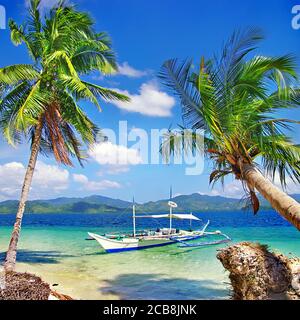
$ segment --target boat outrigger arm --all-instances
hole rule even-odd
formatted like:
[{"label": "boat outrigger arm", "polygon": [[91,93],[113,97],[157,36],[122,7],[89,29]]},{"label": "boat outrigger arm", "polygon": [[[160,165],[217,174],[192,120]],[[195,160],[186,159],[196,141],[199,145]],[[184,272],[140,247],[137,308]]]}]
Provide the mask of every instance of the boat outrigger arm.
[{"label": "boat outrigger arm", "polygon": [[[88,233],[91,238],[95,240],[104,248],[106,252],[110,253],[126,251],[138,250],[169,245],[176,243],[180,243],[179,247],[184,247],[185,242],[197,239],[211,235],[220,235],[226,237],[223,240],[203,243],[204,244],[200,246],[213,244],[224,243],[230,241],[230,238],[219,231],[211,232],[205,232],[211,222],[209,220],[201,230],[191,231],[179,230],[172,228],[172,223],[173,219],[196,221],[200,221],[201,220],[192,214],[176,214],[172,212],[173,208],[177,207],[176,203],[170,201],[168,204],[170,208],[169,214],[153,215],[136,215],[135,204],[133,204],[133,234],[129,235],[100,235],[92,233]],[[158,219],[167,218],[170,222],[169,228],[164,228],[153,231],[144,231],[140,233],[137,233],[136,228],[136,219],[140,218],[151,218]]]}]

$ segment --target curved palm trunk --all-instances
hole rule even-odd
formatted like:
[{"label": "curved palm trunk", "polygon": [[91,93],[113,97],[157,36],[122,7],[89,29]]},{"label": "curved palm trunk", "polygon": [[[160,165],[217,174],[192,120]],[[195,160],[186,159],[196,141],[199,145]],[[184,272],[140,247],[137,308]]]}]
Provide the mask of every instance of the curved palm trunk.
[{"label": "curved palm trunk", "polygon": [[295,200],[284,192],[278,188],[261,174],[256,168],[252,166],[247,164],[242,164],[243,179],[248,182],[250,186],[255,188],[266,200],[270,202],[271,206],[287,220],[295,226],[300,231],[300,204]]},{"label": "curved palm trunk", "polygon": [[23,184],[19,205],[13,230],[8,250],[6,256],[5,264],[4,265],[5,271],[13,271],[15,268],[17,252],[17,248],[21,227],[24,212],[26,203],[30,189],[39,150],[41,138],[42,128],[42,121],[40,121],[36,127],[35,134],[32,146],[31,153],[28,165]]}]

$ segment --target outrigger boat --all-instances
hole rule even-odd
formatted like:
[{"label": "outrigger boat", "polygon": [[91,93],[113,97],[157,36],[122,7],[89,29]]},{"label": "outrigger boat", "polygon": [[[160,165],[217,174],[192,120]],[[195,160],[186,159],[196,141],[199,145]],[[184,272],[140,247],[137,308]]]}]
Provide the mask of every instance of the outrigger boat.
[{"label": "outrigger boat", "polygon": [[[215,245],[231,241],[231,239],[220,231],[208,232],[206,231],[211,221],[207,222],[202,229],[193,231],[179,230],[172,227],[173,219],[184,220],[189,220],[191,224],[194,221],[200,221],[199,218],[192,214],[181,214],[173,213],[173,209],[178,207],[175,202],[169,201],[168,204],[170,210],[168,214],[154,215],[136,215],[136,206],[134,202],[132,210],[133,214],[133,234],[110,234],[100,235],[93,233],[88,233],[91,239],[96,240],[107,253],[114,253],[126,251],[140,250],[170,245],[173,244],[178,243],[180,248],[189,247],[201,247],[211,245]],[[153,231],[150,230],[138,232],[136,230],[136,219],[142,219],[142,218],[165,219],[169,219],[169,228],[164,228]],[[222,239],[214,241],[187,244],[187,242],[209,236],[211,235],[217,235],[222,237]]]}]

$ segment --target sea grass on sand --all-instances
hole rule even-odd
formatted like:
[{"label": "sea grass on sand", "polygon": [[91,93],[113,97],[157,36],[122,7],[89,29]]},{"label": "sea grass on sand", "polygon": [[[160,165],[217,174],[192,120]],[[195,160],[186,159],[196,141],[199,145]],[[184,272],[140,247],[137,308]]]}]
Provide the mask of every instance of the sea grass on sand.
[{"label": "sea grass on sand", "polygon": [[274,253],[269,251],[267,246],[248,242],[243,242],[220,250],[217,257],[221,262],[226,270],[228,270],[233,292],[233,299],[240,300],[262,300],[273,299],[284,300],[282,299],[296,300],[300,299],[300,257],[289,258],[281,254]]},{"label": "sea grass on sand", "polygon": [[51,290],[49,284],[45,283],[42,279],[36,276],[26,273],[9,272],[4,275],[5,283],[4,288],[0,290],[0,300],[48,300]]},{"label": "sea grass on sand", "polygon": [[26,273],[8,272],[3,275],[1,279],[2,281],[0,289],[0,300],[58,300],[73,300],[72,298],[66,295],[61,294],[53,290],[51,290],[50,285],[43,281],[40,277],[30,274]]}]

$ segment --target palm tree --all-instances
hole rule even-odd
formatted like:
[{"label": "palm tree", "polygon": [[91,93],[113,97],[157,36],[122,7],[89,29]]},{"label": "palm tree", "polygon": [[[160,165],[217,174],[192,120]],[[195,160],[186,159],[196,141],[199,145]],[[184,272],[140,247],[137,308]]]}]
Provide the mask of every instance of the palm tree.
[{"label": "palm tree", "polygon": [[72,165],[71,157],[76,157],[82,165],[83,156],[82,143],[89,145],[95,141],[98,130],[96,125],[90,120],[79,105],[80,101],[90,101],[100,109],[99,98],[128,101],[128,97],[81,79],[93,71],[99,71],[106,74],[116,71],[116,64],[109,37],[104,33],[96,33],[93,28],[94,23],[88,14],[77,11],[74,7],[66,5],[63,0],[42,19],[39,10],[40,0],[31,0],[28,19],[25,24],[18,26],[13,20],[9,22],[12,42],[16,45],[25,44],[32,59],[32,64],[12,65],[0,69],[0,86],[3,92],[0,102],[0,123],[4,136],[11,145],[22,141],[22,135],[29,138],[31,142],[31,154],[25,176],[15,223],[5,261],[5,270],[10,271],[14,270],[16,262],[17,247],[25,206],[28,196],[39,152],[47,154],[53,154],[58,163],[66,165]]},{"label": "palm tree", "polygon": [[[253,28],[235,32],[225,46],[220,57],[205,61],[203,57],[197,72],[191,61],[185,61],[181,63],[174,59],[165,62],[159,75],[165,85],[169,88],[179,97],[182,107],[183,129],[190,129],[189,139],[186,131],[180,129],[167,133],[161,147],[161,151],[167,160],[176,152],[191,152],[197,150],[203,152],[213,164],[214,168],[210,177],[210,183],[220,182],[224,183],[225,176],[232,174],[236,179],[241,181],[255,214],[259,211],[259,201],[256,195],[256,190],[285,218],[300,230],[300,204],[278,188],[270,181],[279,176],[282,186],[286,187],[286,178],[290,177],[294,182],[300,182],[300,147],[292,142],[291,138],[286,135],[293,123],[299,123],[298,121],[282,118],[277,118],[274,113],[292,108],[298,107],[300,103],[299,89],[296,89],[297,80],[295,60],[292,56],[288,55],[277,57],[254,56],[253,52],[259,40],[263,38],[260,30]],[[200,146],[196,138],[200,129],[204,131],[204,146]],[[185,140],[181,137],[186,133]]]}]

